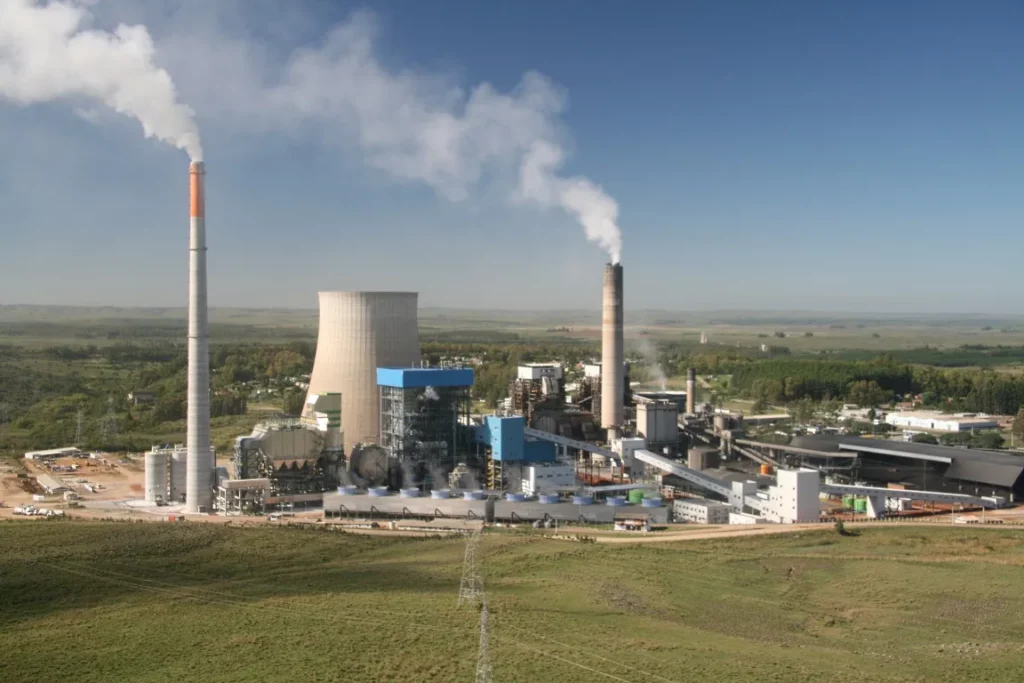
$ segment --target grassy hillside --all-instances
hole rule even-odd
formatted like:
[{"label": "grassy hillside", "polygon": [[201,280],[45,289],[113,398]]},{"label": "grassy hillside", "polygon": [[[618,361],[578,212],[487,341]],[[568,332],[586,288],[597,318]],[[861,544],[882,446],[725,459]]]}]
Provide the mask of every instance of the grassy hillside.
[{"label": "grassy hillside", "polygon": [[[759,538],[643,546],[578,544],[509,533],[490,533],[484,539],[494,681],[501,681],[913,681],[1018,681],[1024,622],[1024,544],[1017,533],[990,530],[879,528],[845,539],[829,531]],[[461,681],[473,679],[477,646],[476,613],[455,608],[464,546],[460,539],[388,539],[309,530],[67,521],[0,523],[0,667],[5,680],[46,681]]]}]

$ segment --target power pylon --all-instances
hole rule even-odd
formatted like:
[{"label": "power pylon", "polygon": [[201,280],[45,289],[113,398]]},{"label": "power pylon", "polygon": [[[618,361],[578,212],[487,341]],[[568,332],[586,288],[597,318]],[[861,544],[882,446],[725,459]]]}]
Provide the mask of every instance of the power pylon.
[{"label": "power pylon", "polygon": [[478,558],[482,529],[478,529],[467,537],[464,559],[464,566],[457,606],[461,608],[464,604],[473,605],[482,605],[484,601],[484,588]]},{"label": "power pylon", "polygon": [[480,615],[480,633],[478,657],[476,669],[476,683],[490,683],[491,679],[491,666],[488,651],[488,609],[485,600],[481,606]]}]

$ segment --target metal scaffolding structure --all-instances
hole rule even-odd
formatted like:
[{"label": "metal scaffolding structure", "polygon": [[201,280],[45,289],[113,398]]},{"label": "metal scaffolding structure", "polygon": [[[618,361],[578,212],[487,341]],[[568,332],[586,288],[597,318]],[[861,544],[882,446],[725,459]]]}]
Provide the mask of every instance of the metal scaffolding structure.
[{"label": "metal scaffolding structure", "polygon": [[341,466],[341,453],[326,447],[326,434],[294,420],[280,420],[274,422],[258,424],[251,435],[236,438],[233,466],[233,478],[240,480],[266,479],[269,483],[267,490],[267,496],[283,496],[323,492],[338,485],[338,471]]},{"label": "metal scaffolding structure", "polygon": [[460,453],[464,454],[468,446],[460,424],[469,424],[470,390],[469,386],[407,387],[380,386],[380,413],[381,425],[380,444],[392,458],[406,466],[421,464],[428,472],[440,468],[447,472],[452,470],[459,461]]}]

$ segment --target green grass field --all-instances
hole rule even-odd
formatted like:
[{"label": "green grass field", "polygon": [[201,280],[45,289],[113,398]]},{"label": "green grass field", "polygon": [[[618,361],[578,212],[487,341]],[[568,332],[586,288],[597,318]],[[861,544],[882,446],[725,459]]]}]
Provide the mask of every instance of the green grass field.
[{"label": "green grass field", "polygon": [[[531,534],[491,533],[484,537],[484,561],[490,617],[490,646],[494,681],[1019,681],[1024,647],[1024,541],[1018,531],[908,528],[870,528],[857,537],[841,537],[831,531],[679,544],[613,545],[551,541]],[[381,538],[293,528],[225,528],[218,525],[39,522],[0,523],[0,670],[9,681],[473,681],[477,647],[477,612],[455,609],[465,542],[460,539]]]}]

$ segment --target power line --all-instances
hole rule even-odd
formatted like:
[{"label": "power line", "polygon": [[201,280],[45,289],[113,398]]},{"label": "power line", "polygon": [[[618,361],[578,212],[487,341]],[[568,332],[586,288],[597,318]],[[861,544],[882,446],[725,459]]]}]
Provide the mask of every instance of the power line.
[{"label": "power line", "polygon": [[[545,641],[552,643],[561,647],[579,652],[593,658],[608,662],[614,665],[642,675],[661,680],[667,683],[677,683],[676,681],[662,676],[603,656],[587,650],[583,648],[564,643],[553,639],[547,636],[543,636]],[[503,624],[501,626],[511,628],[526,633],[530,633],[537,637],[535,632],[510,624]]]},{"label": "power line", "polygon": [[329,621],[338,620],[379,626],[392,627],[397,626],[405,628],[451,633],[451,625],[434,627],[421,624],[408,623],[408,615],[405,615],[405,621],[397,619],[392,620],[370,619],[359,617],[348,617],[335,614],[323,614],[282,606],[259,603],[247,598],[235,599],[214,599],[195,593],[181,592],[191,590],[186,587],[179,587],[181,590],[146,585],[138,582],[112,578],[86,571],[81,571],[41,561],[35,561],[36,564],[67,573],[117,585],[122,585],[155,593],[196,600],[210,604],[294,613],[305,618],[313,617]]}]

